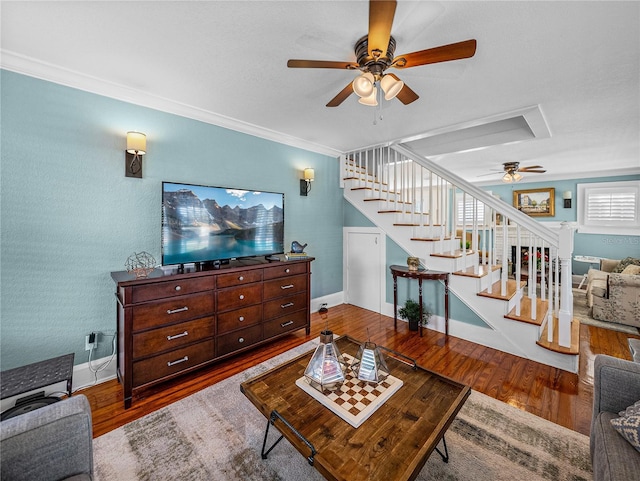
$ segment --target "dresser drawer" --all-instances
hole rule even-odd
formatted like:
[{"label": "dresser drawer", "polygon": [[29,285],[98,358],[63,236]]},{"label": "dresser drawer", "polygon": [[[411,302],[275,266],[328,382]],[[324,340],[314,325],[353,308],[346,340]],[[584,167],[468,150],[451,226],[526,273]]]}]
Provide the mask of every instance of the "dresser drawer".
[{"label": "dresser drawer", "polygon": [[256,325],[242,330],[220,336],[217,337],[217,356],[221,356],[246,347],[262,340],[262,325]]},{"label": "dresser drawer", "polygon": [[152,330],[134,334],[133,339],[133,355],[134,359],[152,355],[156,353],[171,350],[209,337],[213,337],[215,333],[215,322],[214,317],[207,317]]},{"label": "dresser drawer", "polygon": [[218,315],[217,322],[217,333],[218,335],[260,323],[262,319],[262,315],[263,309],[261,304],[248,307],[226,312]]},{"label": "dresser drawer", "polygon": [[217,284],[218,288],[223,288],[235,286],[250,283],[262,281],[262,269],[258,269],[254,270],[244,271],[239,272],[217,275]]},{"label": "dresser drawer", "polygon": [[298,311],[289,315],[282,316],[264,323],[264,339],[266,339],[306,326],[307,320],[307,311]]},{"label": "dresser drawer", "polygon": [[209,340],[193,345],[192,345],[147,359],[133,363],[133,385],[137,387],[150,382],[175,374],[213,359],[215,349],[213,340]]},{"label": "dresser drawer", "polygon": [[305,292],[264,302],[264,318],[269,319],[294,312],[298,310],[305,309],[307,308],[307,293]]},{"label": "dresser drawer", "polygon": [[217,305],[218,311],[222,311],[244,307],[262,302],[262,284],[250,284],[217,291]]},{"label": "dresser drawer", "polygon": [[295,276],[267,281],[263,282],[264,290],[264,299],[266,300],[286,296],[307,290],[307,275],[298,275]]},{"label": "dresser drawer", "polygon": [[207,276],[190,279],[175,280],[150,284],[145,284],[132,287],[131,302],[136,303],[144,302],[152,300],[189,294],[215,289],[215,276]]},{"label": "dresser drawer", "polygon": [[264,280],[268,280],[276,278],[290,276],[294,275],[303,274],[307,272],[307,263],[296,263],[290,264],[286,262],[282,262],[282,263],[278,265],[273,267],[269,267],[264,269]]},{"label": "dresser drawer", "polygon": [[172,298],[162,301],[135,306],[132,309],[132,322],[133,330],[136,331],[205,316],[214,314],[214,300],[213,291],[200,294]]}]

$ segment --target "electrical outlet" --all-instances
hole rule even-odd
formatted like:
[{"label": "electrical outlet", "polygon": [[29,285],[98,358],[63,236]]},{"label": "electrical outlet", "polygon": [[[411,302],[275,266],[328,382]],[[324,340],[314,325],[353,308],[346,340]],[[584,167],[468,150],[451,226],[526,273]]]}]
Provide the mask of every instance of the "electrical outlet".
[{"label": "electrical outlet", "polygon": [[97,335],[96,333],[92,333],[90,334],[85,336],[85,351],[89,351],[96,348],[97,346]]}]

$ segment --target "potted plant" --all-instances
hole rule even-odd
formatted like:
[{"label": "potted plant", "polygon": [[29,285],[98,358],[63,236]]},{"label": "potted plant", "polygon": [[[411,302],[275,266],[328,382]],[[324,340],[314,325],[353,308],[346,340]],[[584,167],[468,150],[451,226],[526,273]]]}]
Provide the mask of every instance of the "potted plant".
[{"label": "potted plant", "polygon": [[411,299],[407,299],[403,307],[402,306],[398,311],[399,316],[403,319],[407,319],[409,323],[409,331],[417,331],[419,325],[425,326],[427,325],[432,314],[423,303],[422,312],[422,320],[420,320],[420,307],[419,303]]}]

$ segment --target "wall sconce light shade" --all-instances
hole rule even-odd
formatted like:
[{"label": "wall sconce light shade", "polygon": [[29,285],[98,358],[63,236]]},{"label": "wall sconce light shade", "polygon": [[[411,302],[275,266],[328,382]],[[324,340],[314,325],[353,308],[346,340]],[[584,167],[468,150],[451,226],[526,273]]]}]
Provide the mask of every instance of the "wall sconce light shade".
[{"label": "wall sconce light shade", "polygon": [[311,189],[311,183],[314,179],[315,174],[313,168],[305,168],[303,173],[303,177],[300,181],[300,196],[307,196]]},{"label": "wall sconce light shade", "polygon": [[129,131],[131,132],[127,132],[127,145],[125,155],[125,176],[127,177],[142,178],[142,156],[146,154],[146,135],[139,132]]},{"label": "wall sconce light shade", "polygon": [[564,193],[563,191],[563,196],[564,208],[571,208],[572,204],[572,191],[565,191]]}]

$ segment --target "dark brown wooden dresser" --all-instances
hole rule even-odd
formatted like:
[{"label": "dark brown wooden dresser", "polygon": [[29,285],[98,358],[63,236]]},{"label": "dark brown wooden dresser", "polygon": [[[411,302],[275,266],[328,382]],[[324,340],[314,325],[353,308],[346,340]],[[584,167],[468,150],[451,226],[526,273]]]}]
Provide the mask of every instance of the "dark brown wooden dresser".
[{"label": "dark brown wooden dresser", "polygon": [[116,283],[118,342],[117,373],[123,387],[125,408],[129,408],[135,392],[256,346],[301,328],[310,334],[310,263],[315,259],[310,257],[305,259],[267,263],[253,259],[245,261],[233,261],[227,266],[217,269],[168,274],[158,268],[145,278],[137,278],[125,271],[112,272],[111,276]]}]

